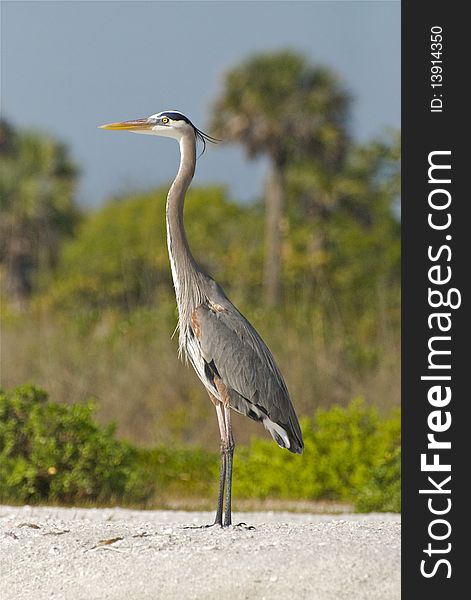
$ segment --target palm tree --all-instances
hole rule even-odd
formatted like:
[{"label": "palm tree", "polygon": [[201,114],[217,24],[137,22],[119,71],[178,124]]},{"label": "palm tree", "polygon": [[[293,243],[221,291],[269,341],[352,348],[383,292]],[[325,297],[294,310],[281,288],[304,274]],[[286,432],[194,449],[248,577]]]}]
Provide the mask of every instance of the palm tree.
[{"label": "palm tree", "polygon": [[24,309],[32,290],[34,272],[39,268],[53,265],[61,239],[71,232],[79,217],[78,211],[73,201],[77,172],[64,146],[51,138],[28,132],[19,132],[3,119],[0,124],[0,263],[5,292],[13,308]]},{"label": "palm tree", "polygon": [[321,66],[310,66],[302,55],[292,51],[286,50],[279,52],[255,55],[226,73],[222,93],[215,102],[211,127],[215,134],[228,141],[243,144],[250,159],[264,153],[269,157],[270,165],[265,192],[266,218],[265,294],[268,305],[278,304],[280,297],[280,275],[282,240],[282,228],[286,190],[286,172],[289,162],[307,157],[313,163],[331,168],[342,160],[348,141],[346,122],[349,104],[349,95],[331,70]]},{"label": "palm tree", "polygon": [[292,260],[294,255],[297,268],[290,270],[289,277],[291,284],[301,285],[304,298],[309,302],[314,300],[325,280],[324,268],[332,256],[332,235],[342,221],[344,232],[348,238],[348,229],[360,227],[366,234],[375,228],[384,228],[384,236],[390,235],[389,228],[393,231],[393,238],[398,225],[400,186],[400,133],[390,130],[379,137],[360,144],[351,144],[341,164],[334,169],[313,165],[311,161],[304,159],[290,163],[286,173],[287,221],[291,242],[289,251]]}]

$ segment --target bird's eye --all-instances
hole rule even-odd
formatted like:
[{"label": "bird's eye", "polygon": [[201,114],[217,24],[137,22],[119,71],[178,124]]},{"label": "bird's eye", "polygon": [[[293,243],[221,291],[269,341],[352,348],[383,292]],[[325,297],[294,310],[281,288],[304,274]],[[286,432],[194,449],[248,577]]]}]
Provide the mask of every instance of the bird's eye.
[{"label": "bird's eye", "polygon": [[161,120],[162,123],[167,124],[169,122],[169,118],[165,117],[164,116]]}]

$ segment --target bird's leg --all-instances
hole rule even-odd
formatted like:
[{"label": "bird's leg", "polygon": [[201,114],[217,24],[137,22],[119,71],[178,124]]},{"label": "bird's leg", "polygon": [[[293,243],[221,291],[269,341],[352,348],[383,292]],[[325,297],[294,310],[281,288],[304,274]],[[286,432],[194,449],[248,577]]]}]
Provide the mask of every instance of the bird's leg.
[{"label": "bird's leg", "polygon": [[224,488],[225,484],[226,462],[226,457],[221,444],[220,463],[220,471],[219,488],[217,505],[217,509],[215,518],[214,525],[218,525],[222,527],[223,523],[222,517],[223,513]]},{"label": "bird's leg", "polygon": [[221,403],[217,402],[216,409],[221,438],[220,457],[220,472],[219,489],[216,515],[214,524],[223,525],[222,514],[223,516],[223,508],[224,492],[226,473],[227,466],[226,453],[225,449],[227,436],[226,431],[224,416]]},{"label": "bird's leg", "polygon": [[226,429],[226,444],[225,449],[226,463],[225,477],[226,497],[223,527],[231,526],[231,507],[232,485],[232,477],[233,457],[235,445],[232,431],[230,409],[226,404],[224,407],[224,418]]},{"label": "bird's leg", "polygon": [[[209,392],[211,400],[215,406],[221,438],[220,457],[221,458],[220,469],[219,490],[216,514],[214,524],[203,526],[203,528],[219,525],[221,527],[229,527],[232,522],[231,500],[232,498],[232,473],[233,459],[235,444],[232,431],[231,418],[227,389],[223,383],[219,378],[215,378],[215,384],[222,401]],[[249,529],[255,529],[252,527],[247,527],[245,523],[241,523],[237,525]],[[225,508],[224,505],[224,495],[225,497]]]},{"label": "bird's leg", "polygon": [[[224,419],[227,443],[225,447],[226,464],[225,477],[225,485],[226,497],[223,527],[227,527],[231,525],[232,521],[231,501],[232,499],[232,480],[233,458],[235,446],[235,443],[232,431],[230,406],[228,404],[224,404]],[[252,526],[247,526],[247,524],[242,522],[235,526],[240,527],[250,530],[254,530],[256,528]]]},{"label": "bird's leg", "polygon": [[220,455],[220,471],[219,488],[216,514],[214,523],[209,525],[197,526],[186,526],[185,529],[197,529],[206,528],[218,525],[221,527],[223,526],[223,507],[225,483],[226,478],[227,460],[227,454],[226,450],[227,446],[227,440],[226,425],[223,410],[223,406],[219,400],[212,394],[208,392],[212,401],[215,406],[217,415],[221,438]]},{"label": "bird's leg", "polygon": [[[223,528],[231,525],[231,504],[232,468],[234,448],[234,441],[232,433],[231,419],[228,393],[225,385],[219,377],[214,377],[214,383],[219,394],[221,400],[216,406],[217,413],[221,436],[221,460],[225,465],[225,500],[224,519],[222,523]],[[220,481],[220,492],[224,493],[224,486]],[[221,478],[223,472],[221,467]],[[218,507],[222,505],[219,502]]]}]

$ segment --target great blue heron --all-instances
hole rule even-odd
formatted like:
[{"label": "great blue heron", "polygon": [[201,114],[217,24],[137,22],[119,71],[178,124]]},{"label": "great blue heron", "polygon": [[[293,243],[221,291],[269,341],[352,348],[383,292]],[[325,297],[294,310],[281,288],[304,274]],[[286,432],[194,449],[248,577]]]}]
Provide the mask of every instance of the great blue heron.
[{"label": "great blue heron", "polygon": [[280,447],[301,455],[303,448],[302,433],[283,378],[268,348],[254,328],[228,299],[220,286],[200,269],[190,251],[184,227],[183,214],[185,195],[195,173],[197,141],[217,141],[198,129],[180,112],[173,110],[157,113],[147,118],[102,125],[103,129],[122,130],[173,138],[179,142],[181,156],[179,170],[168,194],[166,209],[167,243],[179,317],[179,353],[187,357],[204,385],[216,410],[221,439],[221,459],[219,489],[216,516],[213,525],[231,526],[231,492],[233,455],[235,447],[231,424],[231,409],[262,423]]}]

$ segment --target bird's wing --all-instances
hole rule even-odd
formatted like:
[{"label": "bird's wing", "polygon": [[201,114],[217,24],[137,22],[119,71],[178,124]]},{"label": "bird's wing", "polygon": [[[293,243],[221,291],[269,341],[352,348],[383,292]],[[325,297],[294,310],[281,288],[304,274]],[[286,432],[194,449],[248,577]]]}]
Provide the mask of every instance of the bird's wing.
[{"label": "bird's wing", "polygon": [[282,376],[268,348],[253,327],[224,295],[219,295],[216,300],[200,305],[195,311],[200,349],[206,365],[205,369],[209,378],[215,376],[220,378],[228,390],[231,407],[257,420],[261,420],[280,444],[270,428],[270,423],[280,425],[290,438],[292,451],[300,451],[302,447],[302,437],[298,421]]}]

